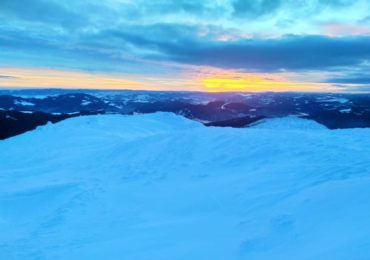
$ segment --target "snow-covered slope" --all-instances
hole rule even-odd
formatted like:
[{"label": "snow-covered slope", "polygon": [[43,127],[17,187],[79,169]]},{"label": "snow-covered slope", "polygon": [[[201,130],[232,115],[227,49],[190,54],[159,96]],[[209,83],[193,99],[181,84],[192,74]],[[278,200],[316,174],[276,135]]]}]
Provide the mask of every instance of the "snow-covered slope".
[{"label": "snow-covered slope", "polygon": [[287,119],[276,119],[272,122],[265,122],[258,127],[241,129],[205,127],[198,123],[170,114],[159,113],[133,116],[110,115],[73,118],[0,142],[0,259],[316,259],[369,259],[370,252],[370,129],[329,130],[319,127],[312,127],[296,118],[288,118],[290,127],[281,127],[287,124]]},{"label": "snow-covered slope", "polygon": [[327,129],[326,127],[312,120],[304,119],[294,116],[287,116],[289,117],[277,118],[270,118],[257,121],[257,122],[249,127],[261,129],[280,130],[308,130],[306,131],[312,130]]}]

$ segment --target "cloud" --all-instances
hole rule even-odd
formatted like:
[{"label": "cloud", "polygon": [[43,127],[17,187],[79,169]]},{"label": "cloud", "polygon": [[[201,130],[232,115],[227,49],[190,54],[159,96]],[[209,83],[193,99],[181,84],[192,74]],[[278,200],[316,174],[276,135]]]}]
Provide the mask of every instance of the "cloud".
[{"label": "cloud", "polygon": [[37,22],[48,23],[66,26],[67,27],[71,26],[75,26],[83,23],[80,14],[75,10],[71,10],[58,3],[51,0],[16,0],[18,1],[10,0],[1,0],[0,7],[0,16],[9,17],[26,21],[33,22]]},{"label": "cloud", "polygon": [[337,88],[340,92],[357,93],[369,93],[370,91],[370,84],[334,84],[333,87]]},{"label": "cloud", "polygon": [[257,0],[253,1],[237,0],[232,1],[233,13],[236,16],[246,18],[253,18],[273,13],[275,11],[281,6],[282,2],[281,0]]},{"label": "cloud", "polygon": [[366,35],[370,35],[370,26],[353,24],[333,23],[329,23],[327,24],[323,24],[323,28],[325,32],[326,35],[335,37],[340,36],[347,36]]},{"label": "cloud", "polygon": [[370,74],[368,73],[360,73],[356,74],[350,74],[345,76],[332,78],[327,79],[326,82],[330,83],[349,84],[369,84],[370,86]]},{"label": "cloud", "polygon": [[0,75],[0,79],[16,79],[16,77],[7,75]]},{"label": "cloud", "polygon": [[331,69],[349,66],[355,66],[360,65],[365,62],[370,61],[370,37],[348,37],[334,38],[322,36],[288,36],[276,39],[256,39],[240,40],[228,42],[221,42],[208,39],[201,40],[189,37],[177,38],[174,42],[165,37],[146,38],[141,35],[131,34],[127,32],[124,34],[112,34],[113,37],[120,37],[122,41],[125,41],[142,48],[151,48],[157,50],[158,54],[155,58],[162,59],[166,59],[182,63],[197,65],[205,65],[233,69],[241,69],[262,71],[301,70],[312,70]]},{"label": "cloud", "polygon": [[139,0],[63,0],[0,0],[0,66],[22,66],[95,71],[134,73],[144,75],[154,73],[169,75],[182,66],[203,66],[247,72],[287,72],[302,73],[335,71],[340,77],[327,79],[329,83],[366,82],[366,76],[350,74],[356,69],[370,62],[370,36],[365,35],[370,31],[365,21],[369,21],[369,0],[330,0],[326,1],[262,0],[249,1],[235,0],[159,0],[155,1]]},{"label": "cloud", "polygon": [[142,2],[141,5],[142,8],[145,9],[146,13],[150,12],[151,14],[154,10],[155,13],[183,13],[199,15],[205,14],[212,10],[216,4],[208,5],[209,1],[189,0],[159,0],[154,3],[146,2],[147,3]]},{"label": "cloud", "polygon": [[274,39],[233,39],[229,41],[219,41],[215,35],[223,35],[224,29],[207,27],[208,33],[199,37],[202,27],[171,24],[157,24],[148,26],[134,26],[103,31],[85,38],[85,44],[89,44],[89,41],[98,41],[103,46],[105,41],[113,45],[109,48],[118,50],[122,47],[135,49],[135,54],[144,59],[164,60],[193,65],[204,65],[230,69],[238,69],[262,71],[301,70],[319,70],[336,69],[351,66],[357,66],[370,61],[370,36],[345,37],[309,36],[298,36],[290,35]]},{"label": "cloud", "polygon": [[34,34],[27,31],[6,31],[7,38],[0,35],[0,44],[18,56],[17,52],[21,49],[23,53],[45,53],[51,60],[63,62],[75,59],[75,66],[85,61],[90,67],[93,60],[101,69],[106,62],[108,70],[112,67],[112,63],[118,64],[129,63],[135,60],[160,61],[175,62],[190,65],[203,65],[229,69],[238,69],[250,71],[268,72],[275,71],[336,70],[351,67],[361,66],[363,63],[370,62],[370,36],[344,37],[310,36],[300,36],[288,35],[283,37],[271,39],[233,39],[229,41],[219,41],[216,36],[224,33],[225,29],[219,27],[172,24],[161,23],[163,24],[139,25],[133,25],[94,32],[81,33],[71,40],[70,35],[57,34],[52,37],[40,34]]},{"label": "cloud", "polygon": [[327,0],[325,1],[320,1],[319,4],[322,5],[330,6],[335,8],[340,7],[346,7],[352,4],[357,1],[349,0]]}]

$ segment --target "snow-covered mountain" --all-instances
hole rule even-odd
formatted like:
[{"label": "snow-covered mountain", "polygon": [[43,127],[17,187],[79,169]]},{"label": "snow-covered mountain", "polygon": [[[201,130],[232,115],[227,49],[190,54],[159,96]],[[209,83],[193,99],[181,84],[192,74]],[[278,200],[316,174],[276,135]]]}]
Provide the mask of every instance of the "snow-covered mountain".
[{"label": "snow-covered mountain", "polygon": [[161,112],[171,112],[202,123],[209,126],[245,127],[265,118],[271,118],[295,116],[313,120],[331,129],[354,128],[370,127],[370,94],[312,93],[231,93],[177,92],[155,91],[133,91],[123,90],[119,91],[95,90],[48,90],[43,89],[27,90],[0,90],[0,140],[31,130],[40,125],[44,125],[46,121],[57,122],[63,119],[88,114],[123,114],[128,115]]},{"label": "snow-covered mountain", "polygon": [[353,129],[329,130],[316,122],[300,118],[266,119],[247,129],[207,127],[199,123],[167,112],[135,116],[107,115],[78,117],[40,127],[35,130],[0,142],[0,259],[367,259],[370,254],[370,159],[370,129]]}]

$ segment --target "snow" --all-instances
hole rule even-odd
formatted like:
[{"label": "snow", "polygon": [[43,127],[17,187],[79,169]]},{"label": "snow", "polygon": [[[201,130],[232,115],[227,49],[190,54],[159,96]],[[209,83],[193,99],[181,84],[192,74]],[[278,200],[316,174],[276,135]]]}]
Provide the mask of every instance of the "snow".
[{"label": "snow", "polygon": [[17,120],[17,118],[15,118],[9,115],[6,115],[5,118],[8,119]]},{"label": "snow", "polygon": [[88,100],[82,100],[81,105],[84,106],[90,105],[92,102]]},{"label": "snow", "polygon": [[230,102],[228,102],[224,103],[221,107],[222,110],[225,110],[226,109],[225,105],[226,106],[230,104]]},{"label": "snow", "polygon": [[348,103],[350,101],[346,98],[337,98],[337,102],[338,102],[342,104]]},{"label": "snow", "polygon": [[251,98],[253,95],[249,93],[239,93],[239,95],[244,97],[247,98]]},{"label": "snow", "polygon": [[35,106],[35,105],[34,103],[22,100],[21,101],[17,100],[15,100],[14,103],[15,105],[30,106]]},{"label": "snow", "polygon": [[252,124],[251,128],[265,129],[276,130],[318,130],[327,129],[325,126],[318,123],[312,120],[304,119],[294,116],[287,116],[289,117],[277,118],[265,119],[257,121],[256,123]]},{"label": "snow", "polygon": [[349,113],[353,110],[350,108],[347,108],[339,110],[341,113]]},{"label": "snow", "polygon": [[57,96],[60,94],[55,94],[49,93],[48,95],[32,94],[24,94],[14,93],[15,96],[26,99],[30,98],[41,99],[39,100],[44,99],[46,99],[53,96]]},{"label": "snow", "polygon": [[135,99],[136,102],[145,103],[149,103],[150,97],[149,95],[141,94],[140,94],[136,96]]},{"label": "snow", "polygon": [[327,96],[329,97],[321,97],[317,98],[317,101],[322,102],[331,102],[343,104],[347,103],[350,101],[346,98],[342,98],[338,97]]},{"label": "snow", "polygon": [[199,123],[169,113],[156,113],[136,116],[105,115],[78,117],[40,127],[35,130],[0,142],[0,259],[366,259],[370,254],[370,159],[370,129],[328,130],[314,122],[296,117],[267,120],[251,128],[208,128]]}]

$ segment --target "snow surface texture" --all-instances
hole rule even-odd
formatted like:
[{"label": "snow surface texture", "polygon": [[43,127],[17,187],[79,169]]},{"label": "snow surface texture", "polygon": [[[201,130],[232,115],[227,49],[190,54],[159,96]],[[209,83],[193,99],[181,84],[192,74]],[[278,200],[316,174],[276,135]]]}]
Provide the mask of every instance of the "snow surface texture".
[{"label": "snow surface texture", "polygon": [[28,133],[0,142],[0,259],[255,259],[370,259],[370,129],[327,130],[314,122],[296,118],[268,120],[252,128],[241,129],[205,127],[199,123],[166,113],[134,116],[106,115],[73,118],[54,125],[50,124]]}]

